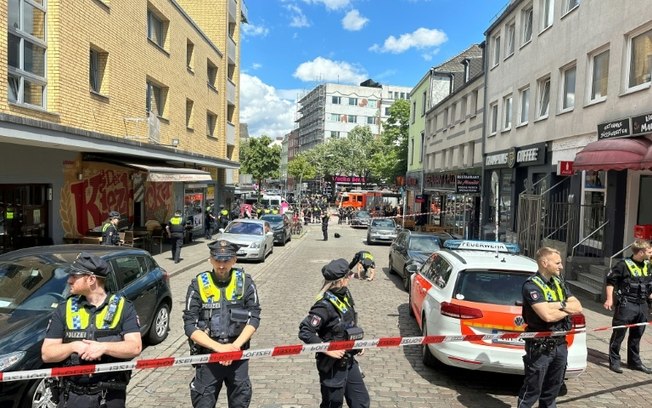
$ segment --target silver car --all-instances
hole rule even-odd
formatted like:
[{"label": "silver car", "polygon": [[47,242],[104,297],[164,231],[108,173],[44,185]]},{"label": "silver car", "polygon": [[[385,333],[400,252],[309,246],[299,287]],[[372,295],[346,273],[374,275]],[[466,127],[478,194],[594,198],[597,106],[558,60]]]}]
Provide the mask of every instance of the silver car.
[{"label": "silver car", "polygon": [[393,219],[380,218],[376,219],[372,218],[369,225],[367,233],[367,244],[371,245],[372,244],[381,242],[390,243],[397,237],[399,227],[398,227]]},{"label": "silver car", "polygon": [[267,255],[273,253],[273,243],[274,235],[270,223],[264,220],[248,219],[237,219],[230,222],[225,229],[220,229],[220,234],[217,235],[216,240],[224,239],[234,244],[238,245],[239,249],[236,257],[240,260],[250,259],[264,262]]}]

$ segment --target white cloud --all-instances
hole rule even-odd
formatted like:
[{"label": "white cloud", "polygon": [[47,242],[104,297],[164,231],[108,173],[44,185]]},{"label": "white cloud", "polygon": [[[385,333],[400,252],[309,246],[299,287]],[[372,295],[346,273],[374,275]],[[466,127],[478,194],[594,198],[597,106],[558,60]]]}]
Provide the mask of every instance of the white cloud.
[{"label": "white cloud", "polygon": [[255,137],[266,135],[273,138],[287,134],[294,128],[294,113],[296,109],[295,97],[299,94],[299,90],[279,90],[262,82],[259,78],[241,72],[240,83],[240,119],[241,123],[247,123],[250,135]]},{"label": "white cloud", "polygon": [[305,82],[320,81],[357,84],[367,79],[367,74],[362,68],[343,61],[335,61],[321,57],[314,58],[314,60],[302,63],[298,66],[293,75],[296,78]]},{"label": "white cloud", "polygon": [[368,50],[384,53],[386,52],[398,54],[406,51],[411,48],[422,49],[438,47],[439,46],[448,40],[447,35],[442,30],[434,29],[419,28],[411,33],[402,34],[399,38],[392,36],[388,37],[382,46],[375,44]]},{"label": "white cloud", "polygon": [[258,63],[254,63],[252,64],[252,68],[253,70],[257,70],[261,68],[262,68],[262,64]]},{"label": "white cloud", "polygon": [[306,3],[311,4],[322,4],[329,10],[338,10],[346,7],[350,4],[350,0],[302,0]]},{"label": "white cloud", "polygon": [[345,30],[352,31],[358,31],[362,29],[366,24],[369,20],[368,18],[361,16],[358,10],[354,9],[348,12],[342,20],[342,25]]},{"label": "white cloud", "polygon": [[263,26],[250,24],[242,24],[241,27],[243,34],[248,37],[265,37],[269,33],[269,29]]},{"label": "white cloud", "polygon": [[294,4],[286,4],[285,7],[291,13],[290,24],[288,24],[292,27],[298,28],[309,27],[310,23],[308,19],[301,9],[301,8]]}]

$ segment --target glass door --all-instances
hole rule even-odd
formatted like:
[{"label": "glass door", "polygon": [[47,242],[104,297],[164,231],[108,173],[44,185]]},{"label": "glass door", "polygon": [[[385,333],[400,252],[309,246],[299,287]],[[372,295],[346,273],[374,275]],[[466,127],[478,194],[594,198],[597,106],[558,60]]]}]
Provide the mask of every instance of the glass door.
[{"label": "glass door", "polygon": [[580,211],[580,241],[588,237],[584,243],[586,245],[598,249],[603,249],[605,213],[606,195],[606,177],[607,175],[605,171],[583,171],[582,199]]}]

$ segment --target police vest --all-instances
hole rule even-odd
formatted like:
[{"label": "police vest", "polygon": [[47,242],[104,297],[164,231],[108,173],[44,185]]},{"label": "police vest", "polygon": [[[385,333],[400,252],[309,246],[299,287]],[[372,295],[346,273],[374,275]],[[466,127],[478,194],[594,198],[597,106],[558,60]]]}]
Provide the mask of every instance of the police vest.
[{"label": "police vest", "polygon": [[183,233],[184,229],[183,222],[183,218],[180,216],[176,216],[171,218],[170,218],[169,222],[170,226],[170,231],[173,233]]},{"label": "police vest", "polygon": [[355,314],[352,303],[349,298],[348,295],[342,300],[329,291],[326,291],[323,296],[322,301],[333,306],[338,315],[338,324],[336,324],[332,331],[324,334],[324,342],[332,341],[345,340],[347,339],[346,330],[352,327],[356,326],[356,321]]},{"label": "police vest", "polygon": [[244,298],[245,290],[245,274],[243,270],[234,268],[231,272],[231,277],[226,287],[218,287],[214,281],[213,274],[207,271],[197,275],[197,282],[202,303],[202,311],[200,315],[201,326],[210,330],[210,338],[227,341],[233,340],[239,336],[249,319],[249,313],[245,308]]},{"label": "police vest", "polygon": [[647,298],[649,294],[649,289],[648,284],[650,280],[649,277],[648,268],[649,262],[645,261],[642,269],[630,258],[624,259],[624,260],[624,261],[629,273],[629,276],[624,277],[622,286],[620,290],[622,294],[629,298],[634,298],[642,300]]},{"label": "police vest", "polygon": [[117,230],[113,224],[109,220],[102,225],[102,243],[111,245],[116,244],[119,240],[119,236],[117,236]]},{"label": "police vest", "polygon": [[271,213],[276,215],[277,213],[278,215],[279,211],[275,209],[274,208],[271,212]]},{"label": "police vest", "polygon": [[533,276],[531,279],[533,283],[539,287],[542,291],[545,297],[548,302],[560,302],[565,299],[565,295],[561,285],[560,281],[557,277],[553,276],[552,280],[555,286],[555,291],[538,276]]}]

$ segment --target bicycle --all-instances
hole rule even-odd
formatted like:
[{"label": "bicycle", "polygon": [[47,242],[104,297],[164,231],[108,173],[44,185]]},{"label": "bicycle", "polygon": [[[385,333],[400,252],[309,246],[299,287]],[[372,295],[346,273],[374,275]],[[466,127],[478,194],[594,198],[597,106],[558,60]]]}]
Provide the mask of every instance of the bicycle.
[{"label": "bicycle", "polygon": [[294,235],[300,235],[302,232],[302,222],[298,219],[294,220],[293,219],[293,223],[291,227],[291,233]]}]

